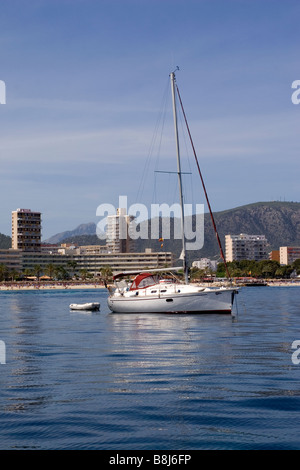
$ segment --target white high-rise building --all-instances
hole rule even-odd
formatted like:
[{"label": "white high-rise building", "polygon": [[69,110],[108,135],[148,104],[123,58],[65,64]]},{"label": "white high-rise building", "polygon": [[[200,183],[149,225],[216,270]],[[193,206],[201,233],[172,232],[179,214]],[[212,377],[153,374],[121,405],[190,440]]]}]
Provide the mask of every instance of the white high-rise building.
[{"label": "white high-rise building", "polygon": [[267,246],[268,243],[266,237],[263,235],[253,235],[242,234],[238,235],[225,235],[226,257],[226,261],[230,262],[236,260],[236,261],[245,260],[256,260],[256,261],[268,259]]},{"label": "white high-rise building", "polygon": [[134,240],[130,239],[129,228],[129,224],[135,218],[126,214],[126,208],[118,208],[116,215],[107,216],[106,244],[108,252],[115,253],[129,253],[134,251]]}]

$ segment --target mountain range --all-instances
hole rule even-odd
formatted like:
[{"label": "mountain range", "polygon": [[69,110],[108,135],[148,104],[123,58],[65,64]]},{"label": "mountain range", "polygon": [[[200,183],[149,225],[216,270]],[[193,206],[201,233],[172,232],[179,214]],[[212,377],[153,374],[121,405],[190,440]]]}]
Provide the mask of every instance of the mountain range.
[{"label": "mountain range", "polygon": [[[223,248],[225,251],[225,234],[250,234],[265,235],[269,245],[269,251],[279,249],[280,246],[300,246],[300,202],[284,202],[274,201],[272,202],[259,202],[242,206],[227,210],[214,213],[214,218]],[[96,224],[92,223],[82,224],[73,230],[59,233],[43,241],[43,243],[55,244],[65,242],[72,242],[80,245],[105,244],[105,240],[99,240],[96,234]],[[204,245],[202,249],[188,252],[189,261],[203,257],[218,257],[219,249],[209,213],[205,213],[204,218]],[[139,239],[135,241],[135,250],[142,253],[146,248],[150,248],[154,251],[172,251],[175,257],[179,257],[181,250],[181,240],[172,238],[174,218],[171,224],[171,238],[162,242],[158,239],[150,240]],[[0,234],[0,248],[8,248],[12,245],[10,237]],[[147,229],[151,234],[151,221],[146,221],[141,224],[147,224]],[[196,216],[191,216],[193,229],[195,229]]]},{"label": "mountain range", "polygon": [[[76,228],[73,230],[61,232],[52,236],[48,239],[43,241],[43,243],[48,244],[57,244],[61,243],[67,239],[77,237],[79,237],[83,235],[85,236],[89,235],[92,236],[96,234],[96,224],[91,222],[92,223],[81,224]],[[97,240],[99,240],[98,237]]]}]

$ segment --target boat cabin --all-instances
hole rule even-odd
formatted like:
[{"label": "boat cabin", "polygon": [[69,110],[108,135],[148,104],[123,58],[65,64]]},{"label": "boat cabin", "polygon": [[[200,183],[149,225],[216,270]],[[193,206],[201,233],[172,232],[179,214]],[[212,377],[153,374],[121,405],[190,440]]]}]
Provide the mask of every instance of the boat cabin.
[{"label": "boat cabin", "polygon": [[159,277],[155,275],[153,275],[149,273],[141,273],[135,277],[131,285],[129,290],[131,291],[146,288],[154,285],[158,283],[159,281]]}]

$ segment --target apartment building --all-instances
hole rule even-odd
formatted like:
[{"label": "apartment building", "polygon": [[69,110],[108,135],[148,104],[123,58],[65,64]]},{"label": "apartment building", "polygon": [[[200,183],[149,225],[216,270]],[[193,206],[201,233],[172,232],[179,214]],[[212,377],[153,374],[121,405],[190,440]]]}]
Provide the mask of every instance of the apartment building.
[{"label": "apartment building", "polygon": [[291,265],[296,259],[300,259],[300,247],[290,247],[286,246],[284,247],[280,247],[279,252],[280,264],[283,265]]},{"label": "apartment building", "polygon": [[109,253],[79,254],[77,250],[69,251],[68,254],[58,254],[26,252],[20,252],[22,270],[29,269],[33,269],[35,265],[40,265],[42,270],[51,264],[54,267],[61,266],[68,268],[70,262],[75,263],[74,271],[78,272],[84,270],[93,275],[98,275],[103,267],[109,267],[114,273],[131,270],[139,270],[163,268],[172,266],[174,261],[172,252],[153,252],[148,249],[143,253],[117,253],[119,254]]},{"label": "apartment building", "polygon": [[267,246],[268,243],[266,237],[263,235],[256,235],[241,234],[237,235],[225,235],[225,253],[226,261],[252,260],[256,260],[256,261],[268,259]]},{"label": "apartment building", "polygon": [[204,269],[202,270],[208,269],[212,271],[216,271],[217,269],[218,261],[213,260],[206,258],[202,258],[199,260],[193,261],[192,266],[197,268],[200,269]]},{"label": "apartment building", "polygon": [[20,208],[15,211],[12,211],[12,249],[16,250],[20,250],[34,252],[39,252],[41,249],[41,212],[34,212],[29,209],[22,209]]},{"label": "apartment building", "polygon": [[22,268],[22,263],[21,254],[20,250],[14,250],[10,249],[8,250],[4,249],[0,249],[0,265],[5,265],[8,270],[13,271],[21,272],[23,267]]},{"label": "apartment building", "polygon": [[117,215],[108,217],[107,245],[90,245],[78,247],[72,244],[52,245],[41,245],[41,213],[32,211],[28,209],[18,209],[12,212],[12,248],[8,250],[0,250],[0,264],[4,264],[8,269],[20,272],[30,270],[39,265],[42,271],[49,265],[55,267],[62,266],[68,269],[70,265],[75,266],[74,271],[86,270],[89,274],[98,275],[103,267],[110,267],[113,272],[162,268],[172,266],[174,261],[172,252],[154,252],[150,249],[146,249],[144,253],[133,253],[134,245],[129,233],[129,226],[134,217],[126,215],[126,209],[118,209]]},{"label": "apartment building", "polygon": [[107,220],[106,241],[107,250],[112,253],[129,253],[134,251],[134,240],[130,236],[130,224],[135,218],[126,214],[126,209],[122,208],[118,208],[116,215],[107,216]]},{"label": "apartment building", "polygon": [[280,262],[280,257],[279,250],[272,250],[269,254],[269,258],[271,261],[275,261]]}]

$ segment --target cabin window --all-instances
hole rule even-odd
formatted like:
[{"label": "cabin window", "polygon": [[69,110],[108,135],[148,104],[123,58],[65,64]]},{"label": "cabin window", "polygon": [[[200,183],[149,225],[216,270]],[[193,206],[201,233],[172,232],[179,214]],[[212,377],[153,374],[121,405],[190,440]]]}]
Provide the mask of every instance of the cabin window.
[{"label": "cabin window", "polygon": [[145,278],[141,280],[138,286],[140,288],[144,288],[152,285],[156,283],[155,282],[152,276]]}]

